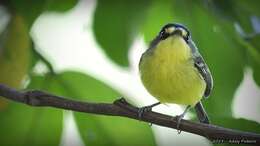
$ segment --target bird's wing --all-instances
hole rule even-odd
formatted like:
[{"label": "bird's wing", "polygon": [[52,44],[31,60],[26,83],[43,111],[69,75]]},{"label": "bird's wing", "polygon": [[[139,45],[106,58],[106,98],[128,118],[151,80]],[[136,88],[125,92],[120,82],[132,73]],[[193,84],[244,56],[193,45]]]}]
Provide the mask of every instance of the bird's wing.
[{"label": "bird's wing", "polygon": [[196,67],[206,83],[206,88],[204,93],[204,97],[207,98],[210,94],[212,90],[213,86],[213,81],[212,76],[210,72],[208,67],[203,58],[200,54],[197,47],[196,46],[194,42],[193,42],[190,38],[187,42],[192,51],[194,63],[195,67]]}]

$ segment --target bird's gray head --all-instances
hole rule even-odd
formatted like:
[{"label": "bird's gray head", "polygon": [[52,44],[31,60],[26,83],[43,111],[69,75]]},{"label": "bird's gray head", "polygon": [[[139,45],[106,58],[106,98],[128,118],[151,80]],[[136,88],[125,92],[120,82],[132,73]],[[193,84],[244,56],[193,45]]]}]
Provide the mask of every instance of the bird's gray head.
[{"label": "bird's gray head", "polygon": [[158,36],[160,40],[163,40],[169,37],[169,36],[177,34],[178,35],[182,36],[185,41],[189,41],[188,40],[190,36],[190,33],[188,29],[183,25],[176,23],[169,23],[162,27],[161,31],[160,31]]},{"label": "bird's gray head", "polygon": [[175,35],[179,35],[188,43],[191,38],[190,32],[184,25],[176,23],[170,23],[165,25],[164,25],[159,33],[150,44],[149,48],[153,48],[155,46],[161,41],[166,39],[170,36]]}]

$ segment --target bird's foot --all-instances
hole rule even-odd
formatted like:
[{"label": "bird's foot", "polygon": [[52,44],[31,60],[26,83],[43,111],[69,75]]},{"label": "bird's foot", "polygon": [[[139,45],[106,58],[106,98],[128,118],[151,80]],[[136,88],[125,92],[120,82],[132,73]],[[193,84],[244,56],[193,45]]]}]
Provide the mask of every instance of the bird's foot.
[{"label": "bird's foot", "polygon": [[138,118],[141,119],[144,113],[152,111],[152,107],[150,106],[145,106],[140,108],[139,107],[138,114]]},{"label": "bird's foot", "polygon": [[176,116],[177,120],[177,123],[176,128],[179,135],[182,131],[180,129],[181,120],[184,118],[184,114],[183,114]]},{"label": "bird's foot", "polygon": [[189,104],[185,109],[185,111],[180,115],[176,116],[177,120],[177,123],[176,128],[179,135],[181,132],[180,127],[181,121],[184,117],[185,115],[191,107]]},{"label": "bird's foot", "polygon": [[160,104],[160,102],[157,102],[157,103],[147,106],[146,106],[139,108],[138,113],[138,118],[141,119],[144,113],[152,111],[152,108]]}]

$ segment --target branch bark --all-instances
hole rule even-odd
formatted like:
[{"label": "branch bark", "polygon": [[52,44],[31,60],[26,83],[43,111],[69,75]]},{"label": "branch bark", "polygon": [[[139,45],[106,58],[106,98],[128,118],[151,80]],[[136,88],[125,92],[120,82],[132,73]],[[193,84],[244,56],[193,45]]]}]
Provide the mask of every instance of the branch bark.
[{"label": "branch bark", "polygon": [[[32,106],[44,107],[42,106],[52,107],[80,112],[105,115],[126,117],[162,126],[171,128],[176,129],[177,123],[177,118],[151,111],[143,114],[142,118],[138,117],[138,108],[130,104],[123,98],[117,100],[112,103],[92,103],[72,100],[67,98],[56,96],[51,94],[36,90],[22,92],[6,86],[1,84],[0,85],[0,96],[13,101],[23,103]],[[208,139],[214,143],[225,142],[236,142],[255,145],[260,145],[260,134],[230,129],[210,124],[206,124],[194,122],[186,120],[182,120],[179,128],[180,130],[199,135],[204,137]]]}]

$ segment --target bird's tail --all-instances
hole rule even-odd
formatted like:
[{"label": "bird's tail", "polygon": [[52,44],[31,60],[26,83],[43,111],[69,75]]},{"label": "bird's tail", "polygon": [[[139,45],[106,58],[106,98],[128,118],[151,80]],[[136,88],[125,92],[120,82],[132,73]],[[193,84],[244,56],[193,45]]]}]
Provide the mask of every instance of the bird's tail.
[{"label": "bird's tail", "polygon": [[208,124],[210,123],[208,116],[200,100],[195,106],[195,110],[198,118],[201,123],[205,123]]}]

